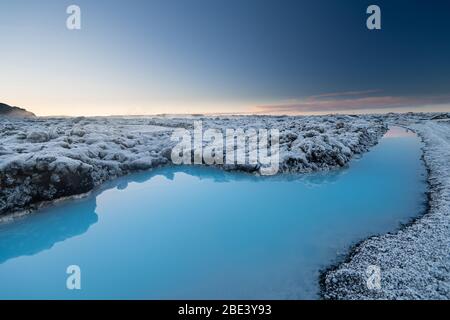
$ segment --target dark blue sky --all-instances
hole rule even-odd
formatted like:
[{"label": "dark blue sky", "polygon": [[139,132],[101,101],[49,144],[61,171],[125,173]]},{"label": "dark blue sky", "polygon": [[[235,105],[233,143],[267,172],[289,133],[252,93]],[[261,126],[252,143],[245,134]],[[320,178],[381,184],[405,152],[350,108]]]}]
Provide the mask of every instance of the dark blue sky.
[{"label": "dark blue sky", "polygon": [[[450,2],[442,0],[428,1],[371,1],[331,0],[325,1],[213,0],[109,1],[105,0],[87,1],[18,1],[1,1],[0,8],[1,70],[0,99],[11,104],[24,106],[40,114],[100,114],[206,112],[247,112],[294,113],[388,110],[450,110]],[[80,5],[82,13],[82,30],[70,31],[65,28],[66,7],[71,4]],[[371,31],[366,28],[366,8],[373,3],[381,7],[382,30]]]}]

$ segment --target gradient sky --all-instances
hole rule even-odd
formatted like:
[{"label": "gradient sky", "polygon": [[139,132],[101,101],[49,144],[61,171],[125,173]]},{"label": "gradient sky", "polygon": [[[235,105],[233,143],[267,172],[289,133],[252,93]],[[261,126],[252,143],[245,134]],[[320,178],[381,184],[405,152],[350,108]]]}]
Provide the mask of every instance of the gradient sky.
[{"label": "gradient sky", "polygon": [[[302,0],[127,0],[42,0],[38,1],[2,0],[0,4],[0,102],[23,107],[40,115],[96,115],[182,113],[279,113],[286,114],[309,113],[412,111],[450,110],[450,2],[443,0],[428,1]],[[66,30],[66,7],[72,4],[80,5],[82,12],[82,29],[77,31]],[[382,30],[370,31],[366,28],[366,8],[371,4],[380,5],[382,13]]]}]

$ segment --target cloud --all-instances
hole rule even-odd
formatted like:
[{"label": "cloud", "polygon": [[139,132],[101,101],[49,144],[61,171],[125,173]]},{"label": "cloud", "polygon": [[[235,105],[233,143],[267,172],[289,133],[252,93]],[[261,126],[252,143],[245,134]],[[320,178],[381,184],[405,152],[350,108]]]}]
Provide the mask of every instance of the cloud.
[{"label": "cloud", "polygon": [[342,92],[326,93],[318,95],[310,96],[309,99],[317,99],[329,97],[336,97],[361,96],[380,92],[380,90],[366,90],[364,91],[348,91]]},{"label": "cloud", "polygon": [[376,109],[385,109],[408,108],[435,105],[450,104],[450,95],[430,96],[425,96],[421,97],[415,96],[404,96],[374,95],[380,90],[368,90],[366,91],[352,91],[332,93],[327,93],[319,95],[310,96],[300,100],[286,103],[256,106],[256,113],[299,113],[322,112],[357,111],[364,111]]}]

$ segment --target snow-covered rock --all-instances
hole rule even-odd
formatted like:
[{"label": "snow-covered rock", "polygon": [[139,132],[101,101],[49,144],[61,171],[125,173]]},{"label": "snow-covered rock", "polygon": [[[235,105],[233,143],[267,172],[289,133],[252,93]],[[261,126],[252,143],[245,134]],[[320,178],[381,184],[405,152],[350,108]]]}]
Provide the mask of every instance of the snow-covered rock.
[{"label": "snow-covered rock", "polygon": [[[448,117],[423,114],[410,114],[408,115],[391,115],[386,119],[396,124],[400,123],[416,131],[424,142],[424,160],[429,172],[428,180],[430,189],[429,194],[429,208],[425,215],[410,225],[394,233],[373,237],[363,242],[355,248],[347,261],[324,273],[322,279],[322,296],[327,299],[450,299],[450,121],[437,121]],[[379,289],[369,289],[366,282],[368,278],[366,271],[369,265],[379,266],[380,270],[381,280]]]},{"label": "snow-covered rock", "polygon": [[[6,119],[0,118],[0,214],[31,208],[42,201],[48,201],[63,197],[85,193],[107,180],[138,170],[146,170],[171,163],[171,151],[176,142],[170,140],[173,131],[178,128],[193,130],[195,121],[202,120],[203,130],[213,128],[223,132],[227,129],[278,129],[280,133],[280,154],[279,172],[306,172],[331,169],[343,166],[355,155],[363,152],[376,143],[386,129],[382,120],[369,117],[341,116],[280,117],[260,116],[232,116],[228,117],[144,117],[127,118],[123,117]],[[247,164],[237,165],[223,164],[224,170],[240,170],[258,173],[262,165]]]}]

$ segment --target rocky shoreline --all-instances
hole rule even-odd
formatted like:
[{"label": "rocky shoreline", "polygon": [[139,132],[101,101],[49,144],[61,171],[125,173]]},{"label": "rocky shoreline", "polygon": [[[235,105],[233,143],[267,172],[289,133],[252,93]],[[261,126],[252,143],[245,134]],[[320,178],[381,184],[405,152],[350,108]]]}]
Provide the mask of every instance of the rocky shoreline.
[{"label": "rocky shoreline", "polygon": [[[449,232],[450,204],[450,170],[449,166],[450,152],[450,123],[446,121],[416,121],[412,119],[396,119],[395,123],[405,125],[414,130],[423,139],[423,159],[428,172],[428,182],[429,188],[427,209],[423,216],[419,217],[398,231],[379,236],[375,236],[365,240],[355,246],[344,261],[323,271],[320,278],[321,294],[322,299],[340,299],[351,300],[374,299],[450,299],[450,260],[449,256],[450,244]],[[366,270],[370,265],[379,267],[381,272],[381,289],[369,289],[366,282],[367,278]]]},{"label": "rocky shoreline", "polygon": [[[280,172],[296,172],[300,173],[332,169],[345,166],[354,155],[363,153],[376,143],[388,128],[379,118],[350,116],[271,117],[246,116],[248,117],[213,117],[171,118],[163,117],[145,118],[70,118],[0,119],[0,215],[21,211],[31,211],[37,208],[43,203],[61,198],[87,193],[104,182],[135,171],[146,170],[171,164],[171,151],[175,143],[171,138],[172,132],[178,128],[192,129],[193,120],[201,120],[205,129],[212,128],[224,131],[229,128],[277,128],[280,132]],[[258,174],[260,166],[230,165],[221,165],[225,170],[241,170]]]}]

